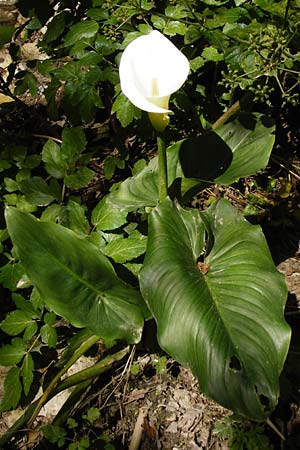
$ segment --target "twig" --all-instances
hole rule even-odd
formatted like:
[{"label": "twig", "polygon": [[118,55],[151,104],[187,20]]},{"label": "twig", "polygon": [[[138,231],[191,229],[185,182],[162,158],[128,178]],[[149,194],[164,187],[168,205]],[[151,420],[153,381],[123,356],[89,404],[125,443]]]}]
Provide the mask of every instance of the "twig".
[{"label": "twig", "polygon": [[140,445],[141,439],[142,437],[144,420],[147,416],[148,410],[146,407],[142,407],[139,412],[135,425],[133,433],[131,439],[129,450],[138,450]]},{"label": "twig", "polygon": [[62,144],[62,140],[51,136],[40,134],[33,134],[33,137],[35,137],[47,139],[52,140],[58,143],[58,144]]},{"label": "twig", "polygon": [[222,114],[212,126],[213,131],[214,130],[218,128],[222,125],[229,120],[229,118],[235,114],[240,111],[241,107],[240,102],[240,100],[238,100],[226,111]]},{"label": "twig", "polygon": [[266,422],[275,433],[284,441],[285,441],[285,437],[284,436],[272,422],[270,419],[267,419]]}]

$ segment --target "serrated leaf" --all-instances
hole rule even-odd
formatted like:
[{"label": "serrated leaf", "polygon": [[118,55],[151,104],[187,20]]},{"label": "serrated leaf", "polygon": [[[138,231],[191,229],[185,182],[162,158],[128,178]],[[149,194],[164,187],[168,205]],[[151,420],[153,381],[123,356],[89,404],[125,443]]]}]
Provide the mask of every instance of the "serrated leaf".
[{"label": "serrated leaf", "polygon": [[135,118],[139,118],[141,113],[139,109],[133,105],[127,97],[121,92],[117,97],[113,103],[111,112],[116,113],[117,117],[121,124],[124,128],[128,126]]},{"label": "serrated leaf", "polygon": [[224,56],[218,52],[218,51],[215,47],[209,46],[211,47],[205,47],[202,53],[202,57],[208,61],[218,62],[224,59]]},{"label": "serrated leaf", "polygon": [[23,357],[26,351],[26,346],[22,339],[18,338],[14,338],[11,345],[9,344],[4,346],[0,348],[0,365],[6,366],[10,366],[19,363]]},{"label": "serrated leaf", "polygon": [[175,36],[177,34],[181,35],[185,35],[185,34],[187,30],[187,26],[183,23],[179,21],[170,21],[163,30],[164,34],[171,36]]},{"label": "serrated leaf", "polygon": [[27,353],[23,361],[21,369],[21,373],[23,385],[23,387],[25,395],[28,395],[33,379],[34,362],[31,354]]},{"label": "serrated leaf", "polygon": [[99,27],[98,23],[96,21],[92,20],[84,20],[86,21],[79,22],[72,26],[70,30],[65,37],[64,42],[65,40],[65,46],[69,46],[73,45],[77,42],[86,38],[90,38],[95,36],[98,31]]},{"label": "serrated leaf", "polygon": [[108,243],[105,249],[105,254],[113,259],[116,263],[124,263],[138,257],[144,253],[145,253],[147,240],[145,237],[140,239],[136,238],[129,238],[124,239],[124,238],[114,240]]},{"label": "serrated leaf", "polygon": [[12,367],[7,374],[4,383],[4,396],[0,406],[0,411],[7,411],[11,409],[15,409],[17,406],[21,397],[22,387],[20,379],[20,369],[17,367]]},{"label": "serrated leaf", "polygon": [[17,310],[8,314],[1,324],[0,327],[4,332],[12,336],[15,336],[19,334],[32,322],[32,318],[31,314],[23,310],[24,311],[18,310]]},{"label": "serrated leaf", "polygon": [[127,222],[127,214],[128,214],[127,210],[114,205],[109,203],[107,197],[106,197],[100,201],[94,209],[92,213],[92,224],[99,229],[104,230],[112,230],[116,229],[120,227]]},{"label": "serrated leaf", "polygon": [[41,327],[40,332],[42,342],[43,342],[47,344],[49,348],[55,348],[57,341],[57,334],[55,328],[47,323]]},{"label": "serrated leaf", "polygon": [[[275,267],[261,229],[248,223],[236,209],[225,200],[221,200],[202,213],[200,220],[195,221],[194,211],[189,221],[189,212],[182,213],[182,209],[167,199],[150,213],[148,244],[144,264],[140,274],[140,284],[143,295],[157,323],[159,343],[164,350],[184,365],[188,365],[199,380],[201,390],[222,405],[241,415],[260,421],[265,420],[276,405],[279,393],[279,376],[289,347],[290,329],[284,319],[283,312],[287,289],[284,278]],[[204,240],[204,230],[201,217],[210,238],[206,246],[206,256],[203,262],[199,262],[200,247],[194,247],[195,241],[199,241],[199,226]]]},{"label": "serrated leaf", "polygon": [[10,236],[21,260],[30,278],[49,308],[78,327],[89,327],[96,335],[110,339],[125,339],[131,342],[136,342],[140,339],[143,323],[144,304],[139,292],[118,278],[109,260],[92,244],[86,240],[81,239],[72,231],[56,224],[39,221],[29,214],[22,213],[15,209],[6,208],[6,220]]}]

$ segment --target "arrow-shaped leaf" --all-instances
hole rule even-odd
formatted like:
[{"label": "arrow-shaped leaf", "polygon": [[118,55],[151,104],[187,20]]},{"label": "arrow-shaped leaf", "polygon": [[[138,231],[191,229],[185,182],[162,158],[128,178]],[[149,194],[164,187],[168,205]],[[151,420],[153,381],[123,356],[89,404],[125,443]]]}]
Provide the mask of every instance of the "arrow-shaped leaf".
[{"label": "arrow-shaped leaf", "polygon": [[[142,293],[157,323],[159,342],[162,348],[181,363],[190,367],[199,380],[201,389],[209,396],[226,407],[255,420],[264,420],[276,405],[279,392],[278,379],[289,347],[290,329],[283,317],[283,308],[287,293],[284,278],[275,267],[261,229],[248,223],[227,201],[221,200],[212,206],[195,222],[195,211],[183,213],[181,208],[167,199],[151,212],[150,216],[148,244],[144,265],[140,273],[140,282]],[[204,222],[213,242],[209,253],[203,262],[199,260],[202,246],[195,247],[195,242],[203,242]]]},{"label": "arrow-shaped leaf", "polygon": [[55,312],[70,321],[74,326],[90,328],[95,334],[107,339],[125,339],[131,342],[136,342],[140,339],[143,323],[143,302],[139,292],[118,278],[109,260],[91,243],[78,237],[74,232],[54,223],[40,222],[30,214],[21,212],[13,208],[7,208],[6,213],[6,219],[9,233],[18,254],[30,279],[37,288],[45,303]]}]

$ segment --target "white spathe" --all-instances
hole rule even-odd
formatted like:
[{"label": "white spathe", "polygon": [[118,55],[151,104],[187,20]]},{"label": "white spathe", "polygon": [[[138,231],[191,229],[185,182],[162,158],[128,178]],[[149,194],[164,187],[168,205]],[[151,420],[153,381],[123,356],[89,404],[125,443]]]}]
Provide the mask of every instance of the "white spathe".
[{"label": "white spathe", "polygon": [[185,81],[189,72],[189,64],[188,60],[174,45],[174,44],[158,31],[153,31],[146,35],[140,36],[134,40],[127,46],[122,55],[119,69],[121,88],[126,97],[136,106],[142,110],[154,113],[168,113],[170,95],[179,89]]}]

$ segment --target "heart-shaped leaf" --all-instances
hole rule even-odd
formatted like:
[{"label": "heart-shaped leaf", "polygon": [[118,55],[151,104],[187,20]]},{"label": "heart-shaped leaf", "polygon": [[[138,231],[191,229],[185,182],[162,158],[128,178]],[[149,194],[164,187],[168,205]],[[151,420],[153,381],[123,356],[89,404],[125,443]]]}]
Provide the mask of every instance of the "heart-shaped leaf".
[{"label": "heart-shaped leaf", "polygon": [[[220,200],[196,218],[195,211],[185,211],[168,198],[150,213],[148,245],[144,265],[140,273],[140,284],[142,293],[157,323],[159,342],[162,348],[181,363],[190,367],[199,380],[201,389],[214,400],[238,413],[255,420],[264,420],[276,405],[279,392],[278,380],[289,346],[290,330],[282,315],[287,292],[283,275],[278,272],[273,262],[263,234],[259,227],[249,224],[238,211],[225,200]],[[201,262],[199,257],[203,248],[204,223],[210,238],[206,246],[207,255]]]},{"label": "heart-shaped leaf", "polygon": [[[168,183],[170,188],[176,179],[181,179],[181,193],[184,199],[190,198],[188,193],[197,192],[208,183],[218,183],[228,185],[243,177],[249,176],[266,167],[274,142],[274,125],[262,115],[241,113],[239,118],[221,127],[215,131],[210,131],[202,135],[176,142],[167,149],[168,174]],[[117,189],[107,196],[107,204],[115,205],[127,211],[132,211],[139,208],[156,206],[158,202],[158,164],[157,157],[154,157],[146,167],[136,175],[123,181]]]},{"label": "heart-shaped leaf", "polygon": [[80,238],[72,231],[57,224],[39,221],[29,214],[21,212],[13,208],[6,208],[6,219],[9,233],[18,255],[21,260],[30,279],[38,290],[46,305],[77,327],[87,327],[102,338],[113,339],[125,339],[129,342],[139,342],[143,325],[143,301],[139,292],[118,278],[110,262],[92,243]]}]

